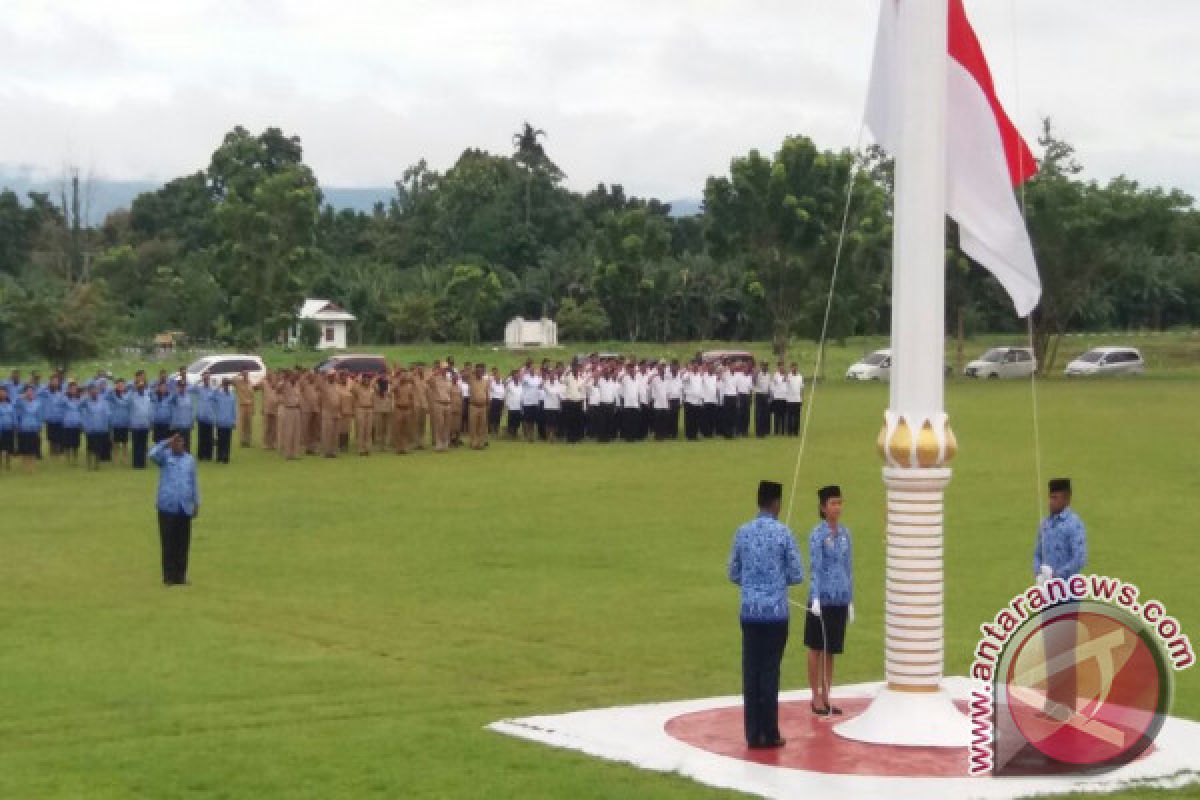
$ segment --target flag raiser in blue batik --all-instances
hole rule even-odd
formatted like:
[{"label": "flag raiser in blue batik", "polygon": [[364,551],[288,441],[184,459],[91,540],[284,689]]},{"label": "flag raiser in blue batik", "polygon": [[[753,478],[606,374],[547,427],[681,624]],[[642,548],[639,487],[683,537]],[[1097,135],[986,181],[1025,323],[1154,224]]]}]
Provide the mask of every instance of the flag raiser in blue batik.
[{"label": "flag raiser in blue batik", "polygon": [[812,574],[808,597],[810,602],[815,596],[822,605],[846,605],[853,601],[853,589],[852,550],[849,529],[839,524],[836,532],[832,531],[826,521],[822,520],[810,533],[810,563]]},{"label": "flag raiser in blue batik", "polygon": [[735,535],[728,566],[728,578],[740,587],[740,616],[742,620],[762,622],[784,621],[789,619],[788,586],[801,583],[804,578],[804,570],[799,550],[789,528],[770,514],[760,513],[757,517],[739,528]]},{"label": "flag raiser in blue batik", "polygon": [[176,455],[170,448],[170,439],[165,439],[154,445],[148,453],[148,458],[161,468],[156,501],[158,511],[173,513],[183,513],[193,517],[200,502],[196,475],[195,459],[186,452]]},{"label": "flag raiser in blue batik", "polygon": [[1081,571],[1086,561],[1086,536],[1084,524],[1078,515],[1069,507],[1056,514],[1052,514],[1045,518],[1039,526],[1033,560],[1033,573],[1036,578],[1042,564],[1050,566],[1053,572],[1053,577],[1067,579]]}]

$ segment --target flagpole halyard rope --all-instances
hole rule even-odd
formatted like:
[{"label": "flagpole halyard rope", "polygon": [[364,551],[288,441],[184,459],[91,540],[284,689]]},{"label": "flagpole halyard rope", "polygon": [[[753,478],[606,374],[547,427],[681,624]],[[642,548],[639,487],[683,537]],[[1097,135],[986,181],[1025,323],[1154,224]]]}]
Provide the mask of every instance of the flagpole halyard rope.
[{"label": "flagpole halyard rope", "polygon": [[865,123],[865,119],[860,125],[854,152],[854,158],[848,175],[846,195],[823,318],[809,394],[805,409],[800,441],[795,462],[785,519],[785,524],[790,524],[800,469],[805,448],[816,395],[817,381],[823,362],[824,350],[833,301],[853,196],[853,192],[859,169]]}]

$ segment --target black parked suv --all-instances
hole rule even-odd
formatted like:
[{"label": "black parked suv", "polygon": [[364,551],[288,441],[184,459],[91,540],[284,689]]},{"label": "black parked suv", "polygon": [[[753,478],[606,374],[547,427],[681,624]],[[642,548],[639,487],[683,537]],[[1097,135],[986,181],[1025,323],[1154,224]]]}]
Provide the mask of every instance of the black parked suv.
[{"label": "black parked suv", "polygon": [[385,374],[388,369],[386,360],[383,356],[374,355],[349,354],[333,356],[324,360],[315,367],[316,372],[323,373],[332,371],[337,372],[346,372],[357,375],[366,374]]}]

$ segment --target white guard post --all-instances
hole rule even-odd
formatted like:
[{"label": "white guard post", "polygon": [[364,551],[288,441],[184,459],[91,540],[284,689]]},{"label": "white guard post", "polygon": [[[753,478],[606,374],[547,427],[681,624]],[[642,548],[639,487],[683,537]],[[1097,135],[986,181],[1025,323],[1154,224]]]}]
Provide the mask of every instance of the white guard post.
[{"label": "white guard post", "polygon": [[837,735],[858,741],[892,745],[966,747],[969,741],[969,721],[942,687],[944,648],[943,499],[952,471],[946,466],[958,448],[943,411],[947,36],[947,0],[903,0],[898,6],[896,47],[898,55],[897,139],[892,315],[893,366],[890,381],[890,406],[877,444],[887,464],[882,473],[887,492],[886,614],[886,683],[865,712],[834,727]]}]

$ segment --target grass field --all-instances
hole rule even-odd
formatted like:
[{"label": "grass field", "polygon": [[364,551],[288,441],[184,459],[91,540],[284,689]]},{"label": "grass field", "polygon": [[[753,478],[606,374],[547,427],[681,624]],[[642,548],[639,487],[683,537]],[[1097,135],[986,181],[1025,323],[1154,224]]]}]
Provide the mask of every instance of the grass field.
[{"label": "grass field", "polygon": [[[791,481],[796,441],[721,441],[567,446],[498,443],[486,451],[285,462],[260,450],[235,450],[232,466],[201,466],[202,513],[196,524],[190,588],[166,590],[158,583],[153,474],[111,468],[94,475],[49,462],[34,475],[0,474],[0,631],[0,797],[429,798],[695,798],[724,796],[679,777],[653,774],[487,733],[482,726],[502,717],[739,692],[737,593],[724,579],[732,529],[753,513],[753,490],[760,477]],[[1164,603],[1200,643],[1193,536],[1200,527],[1200,477],[1196,454],[1200,380],[1153,375],[1143,380],[1048,381],[1039,389],[1045,477],[1070,474],[1090,538],[1090,570],[1131,580]],[[1030,579],[1032,539],[1038,513],[1028,384],[954,381],[946,401],[960,445],[947,511],[947,673],[964,674],[981,623]],[[813,487],[836,480],[847,493],[847,521],[855,536],[857,609],[838,683],[882,677],[882,487],[874,445],[887,388],[828,381],[819,391],[792,526],[804,535],[814,522]],[[1200,719],[1200,670],[1178,675],[1174,713]],[[786,687],[805,685],[798,630],[784,661]]]}]

